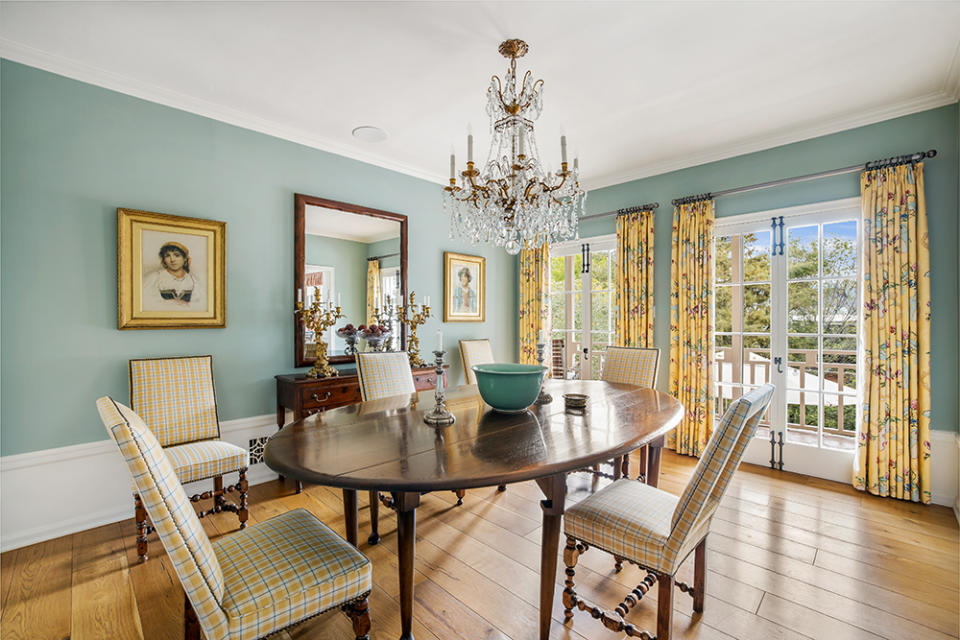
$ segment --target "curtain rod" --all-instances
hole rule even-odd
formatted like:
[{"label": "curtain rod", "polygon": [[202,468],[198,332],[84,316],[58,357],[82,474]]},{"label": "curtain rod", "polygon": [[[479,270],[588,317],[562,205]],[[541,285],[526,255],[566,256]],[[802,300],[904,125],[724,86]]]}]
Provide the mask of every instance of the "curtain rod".
[{"label": "curtain rod", "polygon": [[368,261],[380,260],[401,255],[399,251],[394,253],[377,256],[368,257],[367,260]]},{"label": "curtain rod", "polygon": [[637,212],[651,210],[656,210],[660,205],[655,202],[621,209],[613,211],[581,217],[581,221],[600,218],[631,214]]},{"label": "curtain rod", "polygon": [[757,184],[701,194],[675,199],[671,203],[676,206],[693,202],[789,184],[861,171],[885,168],[908,163],[914,163],[927,158],[934,158],[938,152],[934,149],[907,155],[902,155],[880,160],[871,161],[861,164],[799,176],[775,180]]}]

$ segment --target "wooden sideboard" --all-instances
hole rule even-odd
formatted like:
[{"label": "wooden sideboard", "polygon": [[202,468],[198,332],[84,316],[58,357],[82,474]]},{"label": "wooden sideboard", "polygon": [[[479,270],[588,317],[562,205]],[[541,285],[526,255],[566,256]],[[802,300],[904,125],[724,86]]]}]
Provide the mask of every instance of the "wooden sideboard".
[{"label": "wooden sideboard", "polygon": [[[342,370],[340,376],[327,378],[309,378],[302,374],[287,374],[275,376],[277,383],[277,424],[279,429],[285,425],[285,413],[287,409],[292,410],[294,421],[302,419],[317,412],[361,402],[359,378],[355,370]],[[415,387],[418,391],[434,389],[436,385],[435,367],[412,368]],[[448,383],[447,374],[445,370],[443,383],[446,388]],[[296,488],[298,493],[302,490],[299,480]]]}]

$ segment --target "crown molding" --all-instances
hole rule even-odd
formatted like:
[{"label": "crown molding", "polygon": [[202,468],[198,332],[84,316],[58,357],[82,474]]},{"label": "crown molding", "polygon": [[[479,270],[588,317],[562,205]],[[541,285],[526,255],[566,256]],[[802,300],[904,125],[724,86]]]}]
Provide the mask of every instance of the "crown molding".
[{"label": "crown molding", "polygon": [[447,184],[447,177],[439,173],[431,172],[341,143],[300,129],[255,116],[240,110],[147,83],[130,77],[43,51],[5,38],[0,38],[0,57],[29,66],[131,96],[313,148],[397,172],[437,184]]},{"label": "crown molding", "polygon": [[953,98],[954,102],[960,100],[960,41],[959,41],[947,73],[942,89],[943,93]]},{"label": "crown molding", "polygon": [[[794,128],[732,144],[727,144],[704,151],[675,157],[670,159],[633,168],[627,171],[601,176],[584,181],[586,190],[594,190],[721,160],[752,153],[848,130],[940,107],[957,102],[957,98],[947,93],[946,86],[943,90],[869,110],[825,120],[814,124]],[[954,68],[955,77],[960,69]]]},{"label": "crown molding", "polygon": [[[4,38],[0,38],[0,57],[114,91],[362,162],[440,185],[448,183],[446,176],[378,155],[293,127],[255,116],[236,109],[140,81],[136,79],[50,53]],[[587,191],[594,190],[831,134],[951,104],[960,100],[960,46],[958,46],[941,89],[923,96],[787,130],[631,168],[625,171],[584,179],[583,186]]]}]

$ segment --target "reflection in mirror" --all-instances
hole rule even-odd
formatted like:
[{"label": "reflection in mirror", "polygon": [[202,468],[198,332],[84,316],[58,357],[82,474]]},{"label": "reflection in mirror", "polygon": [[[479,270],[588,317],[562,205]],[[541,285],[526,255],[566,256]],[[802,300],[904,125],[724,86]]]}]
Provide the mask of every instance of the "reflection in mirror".
[{"label": "reflection in mirror", "polygon": [[[401,332],[396,316],[396,304],[402,304],[403,283],[401,238],[403,225],[397,220],[307,204],[304,209],[303,276],[303,304],[308,307],[319,295],[322,302],[334,301],[341,307],[342,318],[327,330],[324,340],[328,345],[328,356],[343,361],[360,351],[401,349]],[[316,357],[316,337],[312,331],[304,330],[302,358],[308,361]],[[364,332],[350,337],[340,330],[350,325],[357,330],[360,326],[383,325],[386,330],[379,336],[376,330],[365,339]]]}]

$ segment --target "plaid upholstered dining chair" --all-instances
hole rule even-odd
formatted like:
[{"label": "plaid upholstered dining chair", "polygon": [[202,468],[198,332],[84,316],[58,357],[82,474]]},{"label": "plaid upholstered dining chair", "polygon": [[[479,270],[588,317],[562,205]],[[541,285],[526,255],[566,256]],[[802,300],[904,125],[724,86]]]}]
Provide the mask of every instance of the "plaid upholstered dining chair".
[{"label": "plaid upholstered dining chair", "polygon": [[[366,402],[388,397],[417,393],[407,352],[379,352],[357,353],[356,360],[362,400]],[[378,534],[379,492],[371,489],[369,493],[371,527],[372,531],[367,541],[374,545],[380,539]],[[454,490],[458,500],[457,504],[461,506],[465,490]]]},{"label": "plaid upholstered dining chair", "polygon": [[[221,440],[214,383],[212,355],[129,360],[129,379],[131,403],[134,411],[141,416],[164,449],[181,484],[213,478],[213,490],[190,496],[190,502],[213,498],[213,508],[199,511],[199,518],[214,512],[229,511],[237,513],[242,530],[248,518],[246,473],[248,464],[248,450]],[[148,552],[147,536],[155,527],[147,524],[147,514],[139,494],[134,490],[135,516],[137,528],[137,547],[139,562],[146,560]],[[238,471],[238,483],[224,487],[223,475]],[[227,500],[226,494],[237,491],[239,505]]]},{"label": "plaid upholstered dining chair", "polygon": [[341,608],[351,619],[356,640],[368,640],[370,624],[366,601],[372,587],[372,570],[368,559],[304,509],[295,509],[210,543],[164,448],[136,412],[106,396],[96,402],[101,419],[121,451],[137,491],[185,591],[185,640],[199,640],[202,632],[206,640],[247,640],[263,637],[333,608]]},{"label": "plaid upholstered dining chair", "polygon": [[491,346],[489,339],[473,339],[471,340],[459,340],[459,347],[466,383],[470,385],[477,384],[476,375],[471,368],[473,365],[494,363],[495,361]]},{"label": "plaid upholstered dining chair", "polygon": [[[655,388],[657,382],[660,352],[660,348],[648,348],[609,346],[605,352],[600,380],[649,388]],[[630,455],[625,455],[616,458],[610,462],[613,468],[612,479],[629,476]],[[640,449],[641,463],[640,477],[656,487],[657,479],[648,477],[648,465],[646,461],[649,447],[645,446]],[[599,464],[593,469],[596,475],[607,476],[600,472]]]},{"label": "plaid upholstered dining chair", "polygon": [[[565,512],[564,524],[567,541],[564,553],[566,576],[563,598],[566,619],[572,617],[574,607],[587,611],[610,629],[630,637],[651,638],[652,634],[624,621],[627,614],[654,584],[658,583],[658,607],[656,640],[670,640],[672,630],[673,590],[675,586],[692,596],[694,612],[703,612],[705,596],[706,564],[706,539],[713,516],[771,399],[775,387],[767,384],[748,393],[731,404],[710,439],[684,491],[679,497],[642,483],[621,479],[591,495]],[[612,612],[602,610],[583,599],[574,590],[575,567],[580,554],[593,546],[639,566],[647,571],[645,578]],[[692,551],[694,555],[694,583],[692,587],[674,580],[675,572]]]}]

